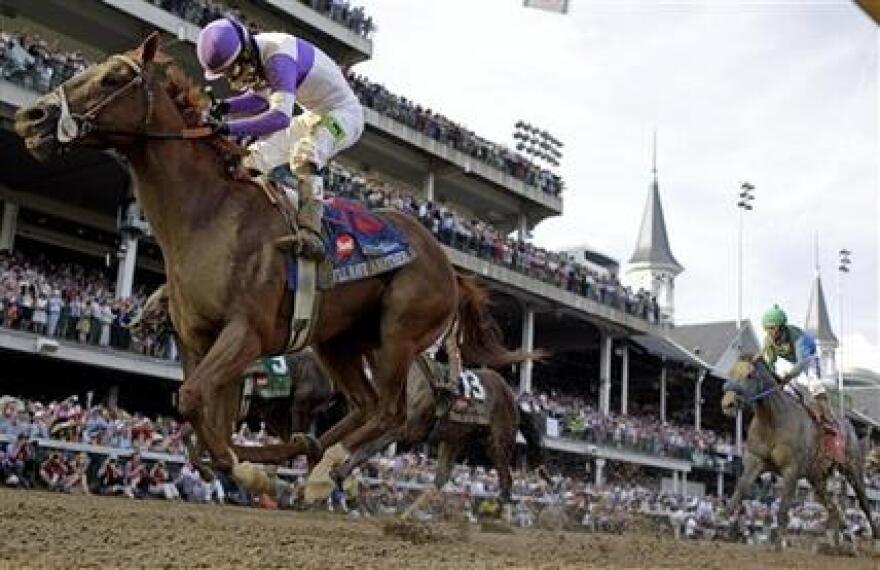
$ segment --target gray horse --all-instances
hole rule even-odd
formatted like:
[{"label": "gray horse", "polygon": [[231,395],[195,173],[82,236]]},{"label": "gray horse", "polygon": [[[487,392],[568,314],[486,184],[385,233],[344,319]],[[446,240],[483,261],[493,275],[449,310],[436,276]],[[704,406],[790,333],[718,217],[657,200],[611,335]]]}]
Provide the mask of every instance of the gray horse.
[{"label": "gray horse", "polygon": [[730,374],[735,380],[725,383],[721,404],[724,414],[731,417],[747,406],[754,406],[754,415],[749,426],[744,457],[744,471],[738,482],[732,501],[733,512],[738,514],[744,494],[759,475],[769,471],[781,476],[783,483],[781,501],[778,514],[778,530],[774,533],[773,541],[780,546],[789,520],[788,513],[799,479],[804,478],[810,483],[818,499],[828,510],[827,529],[834,545],[839,542],[842,515],[837,503],[829,496],[827,488],[828,478],[836,468],[854,489],[860,505],[870,522],[874,538],[880,538],[877,527],[872,517],[864,485],[864,451],[852,425],[847,419],[843,423],[845,438],[845,462],[839,463],[828,457],[820,450],[822,431],[796,396],[785,393],[764,360],[743,359],[734,366]]}]

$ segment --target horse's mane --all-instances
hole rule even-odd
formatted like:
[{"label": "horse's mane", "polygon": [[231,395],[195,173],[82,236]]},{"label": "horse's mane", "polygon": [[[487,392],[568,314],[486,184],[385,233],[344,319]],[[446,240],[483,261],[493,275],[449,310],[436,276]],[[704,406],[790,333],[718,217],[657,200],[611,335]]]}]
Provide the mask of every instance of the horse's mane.
[{"label": "horse's mane", "polygon": [[[208,103],[207,98],[203,95],[200,87],[173,59],[163,54],[157,54],[155,61],[163,66],[164,72],[162,85],[180,113],[187,128],[203,126],[203,115]],[[241,158],[248,152],[244,148],[227,138],[218,136],[208,139],[209,145],[216,151],[229,175],[235,180],[249,180],[248,176],[244,173],[241,167]]]},{"label": "horse's mane", "polygon": [[163,86],[181,114],[187,127],[194,127],[200,125],[202,118],[202,114],[206,107],[206,100],[202,95],[199,87],[177,64],[173,63],[171,59],[166,57],[162,63],[166,63]]}]

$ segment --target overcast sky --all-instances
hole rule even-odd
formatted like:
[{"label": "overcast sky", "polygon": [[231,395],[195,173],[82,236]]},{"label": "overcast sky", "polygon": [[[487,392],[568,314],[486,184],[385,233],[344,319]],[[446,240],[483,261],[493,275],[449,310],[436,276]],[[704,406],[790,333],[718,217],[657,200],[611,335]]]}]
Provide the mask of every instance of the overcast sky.
[{"label": "overcast sky", "polygon": [[660,188],[673,253],[686,269],[676,280],[677,322],[684,323],[735,318],[736,194],[741,180],[756,185],[756,209],[746,218],[745,311],[755,321],[772,302],[780,302],[798,325],[803,323],[813,273],[813,233],[818,232],[820,262],[833,323],[837,328],[836,269],[837,249],[852,249],[853,271],[845,281],[845,330],[877,344],[878,302],[878,61],[878,28],[849,0],[818,2],[599,2],[572,0],[568,16],[523,8],[521,0],[362,0],[377,23],[373,60],[354,68],[394,91],[427,105],[496,142],[511,143],[512,123],[521,118],[547,129],[564,142],[564,215],[539,224],[535,241],[552,249],[588,244],[625,262],[632,252],[650,178],[651,132],[657,128]]}]

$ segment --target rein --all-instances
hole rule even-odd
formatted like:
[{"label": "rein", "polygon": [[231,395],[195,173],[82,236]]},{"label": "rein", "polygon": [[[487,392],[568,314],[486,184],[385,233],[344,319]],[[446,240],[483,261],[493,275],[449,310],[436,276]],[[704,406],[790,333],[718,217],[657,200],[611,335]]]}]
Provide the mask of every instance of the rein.
[{"label": "rein", "polygon": [[[153,118],[154,102],[154,94],[144,68],[132,58],[123,54],[116,54],[110,58],[120,61],[133,70],[135,74],[131,80],[82,113],[71,113],[63,84],[58,86],[54,93],[59,101],[61,112],[58,122],[56,137],[59,143],[67,144],[92,133],[158,140],[191,140],[211,137],[214,133],[210,126],[187,128],[174,132],[150,131],[146,129]],[[142,129],[138,130],[113,129],[102,126],[96,122],[98,115],[111,103],[138,86],[143,87],[146,100],[146,111],[144,116]]]},{"label": "rein", "polygon": [[781,386],[777,384],[768,389],[765,390],[746,399],[748,403],[752,404],[775,392],[779,390]]}]

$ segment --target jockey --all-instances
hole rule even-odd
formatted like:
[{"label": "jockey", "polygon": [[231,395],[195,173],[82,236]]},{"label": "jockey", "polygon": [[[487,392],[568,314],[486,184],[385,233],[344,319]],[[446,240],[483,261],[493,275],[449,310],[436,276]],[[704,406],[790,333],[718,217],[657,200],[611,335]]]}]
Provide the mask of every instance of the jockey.
[{"label": "jockey", "polygon": [[[232,88],[243,93],[220,102],[211,111],[216,119],[231,114],[248,116],[222,122],[217,127],[218,133],[259,139],[248,148],[251,152],[246,165],[266,175],[288,164],[298,179],[299,205],[297,219],[300,235],[283,237],[279,245],[293,249],[297,254],[317,260],[324,259],[324,247],[321,237],[323,178],[318,174],[331,158],[357,141],[364,130],[364,111],[340,68],[323,52],[305,40],[280,32],[250,34],[244,26],[229,17],[210,22],[200,33],[197,42],[197,55],[208,81],[226,77]],[[293,118],[295,101],[306,111]]]},{"label": "jockey", "polygon": [[815,341],[812,336],[798,328],[787,324],[787,315],[777,304],[766,311],[762,318],[762,325],[766,333],[762,354],[770,368],[779,375],[783,385],[794,380],[805,389],[812,397],[810,408],[825,430],[831,432],[836,431],[834,418],[829,407],[826,391],[820,377],[820,368]]}]

